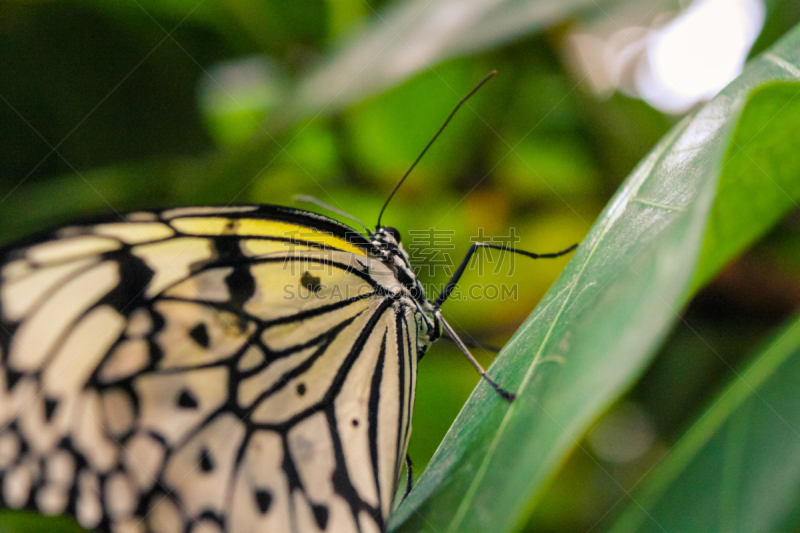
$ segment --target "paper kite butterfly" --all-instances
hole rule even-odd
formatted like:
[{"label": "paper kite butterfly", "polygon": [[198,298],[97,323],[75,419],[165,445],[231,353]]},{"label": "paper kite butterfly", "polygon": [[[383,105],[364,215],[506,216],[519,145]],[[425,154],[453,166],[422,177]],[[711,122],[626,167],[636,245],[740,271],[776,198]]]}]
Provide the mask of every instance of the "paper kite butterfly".
[{"label": "paper kite butterfly", "polygon": [[[75,517],[84,528],[117,533],[230,533],[385,532],[409,438],[418,360],[444,332],[469,354],[438,310],[465,270],[476,243],[436,301],[428,300],[393,227],[380,226],[363,234],[330,218],[302,210],[266,205],[194,207],[132,213],[109,220],[73,224],[0,250],[0,501],[4,507]],[[514,396],[487,379],[508,400]]]}]

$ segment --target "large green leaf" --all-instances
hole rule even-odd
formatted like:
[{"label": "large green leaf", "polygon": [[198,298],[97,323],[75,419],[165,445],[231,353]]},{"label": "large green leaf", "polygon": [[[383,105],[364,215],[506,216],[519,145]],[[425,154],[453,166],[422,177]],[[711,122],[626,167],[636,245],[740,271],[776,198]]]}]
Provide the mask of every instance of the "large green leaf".
[{"label": "large green leaf", "polygon": [[[507,405],[484,384],[478,387],[459,416],[414,490],[393,518],[394,529],[401,531],[510,531],[520,527],[548,481],[593,420],[639,376],[687,300],[700,255],[725,156],[742,108],[752,90],[778,80],[796,80],[800,58],[800,29],[795,29],[765,54],[750,64],[742,75],[693,116],[681,121],[639,165],[613,198],[555,285],[501,354],[489,372],[519,395],[513,404]],[[767,123],[760,133],[779,142],[786,131],[773,131]],[[746,158],[738,158],[727,165],[739,165]]]},{"label": "large green leaf", "polygon": [[797,530],[798,516],[792,516],[797,506],[797,495],[800,488],[800,397],[797,393],[797,384],[800,380],[800,319],[796,319],[775,338],[712,402],[702,415],[673,448],[665,460],[647,477],[642,490],[633,495],[632,501],[612,529],[613,533],[626,533],[650,531],[739,531],[762,532]]}]

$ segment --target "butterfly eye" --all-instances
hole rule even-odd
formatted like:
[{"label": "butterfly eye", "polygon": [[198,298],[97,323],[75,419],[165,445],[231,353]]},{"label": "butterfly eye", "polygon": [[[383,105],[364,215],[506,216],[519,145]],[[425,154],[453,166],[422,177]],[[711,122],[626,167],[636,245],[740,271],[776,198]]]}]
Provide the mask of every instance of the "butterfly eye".
[{"label": "butterfly eye", "polygon": [[391,235],[398,244],[401,242],[401,237],[400,233],[396,228],[388,226],[384,226],[384,230]]}]

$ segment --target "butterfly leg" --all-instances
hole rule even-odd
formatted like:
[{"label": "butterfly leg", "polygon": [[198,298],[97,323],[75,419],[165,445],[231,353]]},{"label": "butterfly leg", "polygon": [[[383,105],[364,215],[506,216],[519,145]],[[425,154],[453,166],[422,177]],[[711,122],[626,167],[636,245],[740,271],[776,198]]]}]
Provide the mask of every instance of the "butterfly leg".
[{"label": "butterfly leg", "polygon": [[[462,339],[462,342],[469,348],[474,349],[478,349],[490,351],[497,353],[501,350],[501,348],[493,345],[487,345],[479,343],[473,339],[474,340],[466,339]],[[455,343],[455,341],[445,331],[445,334],[442,338],[445,340]]]},{"label": "butterfly leg", "polygon": [[480,242],[473,243],[458,268],[435,301],[434,306],[439,309],[455,288],[464,272],[469,264],[470,259],[479,248],[488,248],[511,252],[535,259],[544,258],[555,258],[566,254],[574,250],[579,245],[575,244],[566,249],[558,252],[546,254],[537,254],[520,250],[502,245]]},{"label": "butterfly leg", "polygon": [[446,332],[464,354],[482,378],[488,382],[500,396],[510,402],[514,400],[517,395],[504,389],[488,376],[478,361],[474,357],[460,338],[442,316],[441,311],[437,309],[436,313]]},{"label": "butterfly leg", "polygon": [[447,335],[454,341],[478,372],[495,390],[501,396],[509,402],[514,400],[517,395],[502,388],[487,375],[485,371],[471,353],[465,344],[458,336],[453,329],[444,319],[441,314],[441,306],[451,294],[469,264],[470,259],[479,248],[489,248],[516,253],[535,259],[542,258],[554,258],[567,254],[576,248],[577,244],[573,245],[566,249],[558,252],[546,254],[536,254],[501,245],[479,242],[472,245],[459,266],[434,303],[435,311],[442,324]]}]

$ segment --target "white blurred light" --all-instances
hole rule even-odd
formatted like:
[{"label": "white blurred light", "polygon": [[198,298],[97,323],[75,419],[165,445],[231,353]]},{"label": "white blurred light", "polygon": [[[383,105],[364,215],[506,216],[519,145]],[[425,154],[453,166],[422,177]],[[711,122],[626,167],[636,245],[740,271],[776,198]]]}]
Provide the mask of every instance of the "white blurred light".
[{"label": "white blurred light", "polygon": [[697,0],[689,9],[662,28],[650,33],[647,44],[647,60],[637,72],[636,86],[641,96],[653,106],[669,112],[677,113],[685,111],[698,101],[711,98],[741,72],[749,50],[759,33],[765,19],[765,11],[762,0]]},{"label": "white blurred light", "polygon": [[655,107],[670,113],[683,113],[700,101],[711,98],[741,72],[750,48],[760,32],[765,18],[764,0],[695,0],[687,10],[665,22],[666,12],[653,17],[652,26],[636,25],[605,27],[599,26],[590,31],[575,32],[569,39],[570,51],[583,76],[598,95],[607,96],[616,91],[642,98]]}]

